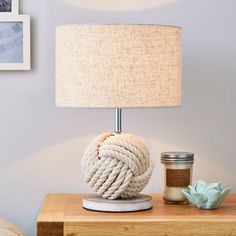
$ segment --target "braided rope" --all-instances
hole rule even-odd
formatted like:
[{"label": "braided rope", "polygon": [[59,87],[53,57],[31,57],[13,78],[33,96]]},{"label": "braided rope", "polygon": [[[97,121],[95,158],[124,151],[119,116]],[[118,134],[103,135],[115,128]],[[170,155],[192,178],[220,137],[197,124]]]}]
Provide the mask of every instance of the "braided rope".
[{"label": "braided rope", "polygon": [[137,138],[129,134],[120,134],[104,133],[95,138],[89,145],[85,151],[82,160],[82,166],[86,181],[93,190],[102,197],[107,199],[130,198],[137,196],[137,194],[141,192],[148,183],[152,173],[154,165],[152,160],[150,159],[148,150],[142,142]]}]

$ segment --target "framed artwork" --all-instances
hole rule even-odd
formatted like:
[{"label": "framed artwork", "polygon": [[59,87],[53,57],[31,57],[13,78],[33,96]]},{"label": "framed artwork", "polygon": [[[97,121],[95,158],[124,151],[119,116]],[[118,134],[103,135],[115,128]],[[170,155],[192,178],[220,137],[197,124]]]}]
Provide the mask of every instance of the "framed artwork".
[{"label": "framed artwork", "polygon": [[[21,15],[13,13],[14,12],[10,13],[11,9],[14,9],[13,5],[16,4],[18,8],[18,5],[15,0],[0,0],[0,5],[2,12],[0,12],[0,70],[31,70],[30,41],[30,15]],[[6,14],[3,12],[8,12]]]},{"label": "framed artwork", "polygon": [[0,14],[18,14],[19,12],[19,0],[0,0]]}]

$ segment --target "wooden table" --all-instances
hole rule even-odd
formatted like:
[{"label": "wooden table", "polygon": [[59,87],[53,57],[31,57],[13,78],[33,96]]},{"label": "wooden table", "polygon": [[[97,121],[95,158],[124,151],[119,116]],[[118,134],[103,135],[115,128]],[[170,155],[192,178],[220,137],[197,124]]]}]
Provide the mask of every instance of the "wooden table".
[{"label": "wooden table", "polygon": [[44,203],[37,220],[37,236],[190,236],[209,236],[236,236],[236,195],[228,195],[221,208],[217,210],[200,210],[190,205],[165,205],[160,195],[153,195],[153,200],[154,206],[152,210],[133,213],[105,213],[88,211],[82,208],[82,195],[60,194],[50,194],[46,196]]}]

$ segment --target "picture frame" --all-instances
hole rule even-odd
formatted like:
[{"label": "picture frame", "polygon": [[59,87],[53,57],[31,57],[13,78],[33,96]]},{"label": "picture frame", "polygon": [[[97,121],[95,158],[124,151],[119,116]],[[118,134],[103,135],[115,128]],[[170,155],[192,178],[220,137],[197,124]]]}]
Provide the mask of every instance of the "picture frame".
[{"label": "picture frame", "polygon": [[31,70],[31,56],[30,23],[30,15],[0,15],[0,70]]},{"label": "picture frame", "polygon": [[0,0],[0,15],[7,15],[11,14],[18,15],[19,13],[19,0]]}]

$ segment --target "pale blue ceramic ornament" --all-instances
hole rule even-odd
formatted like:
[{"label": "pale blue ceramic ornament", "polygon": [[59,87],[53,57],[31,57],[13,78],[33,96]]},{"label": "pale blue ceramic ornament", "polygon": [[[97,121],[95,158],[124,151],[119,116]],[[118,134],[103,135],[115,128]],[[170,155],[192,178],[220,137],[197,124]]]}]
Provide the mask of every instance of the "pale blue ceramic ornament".
[{"label": "pale blue ceramic ornament", "polygon": [[217,209],[221,204],[224,200],[225,196],[232,190],[228,188],[224,188],[222,184],[223,183],[212,183],[208,184],[205,182],[200,180],[196,182],[194,186],[190,186],[187,188],[181,189],[181,191],[188,200],[191,203],[197,207],[201,209]]}]

